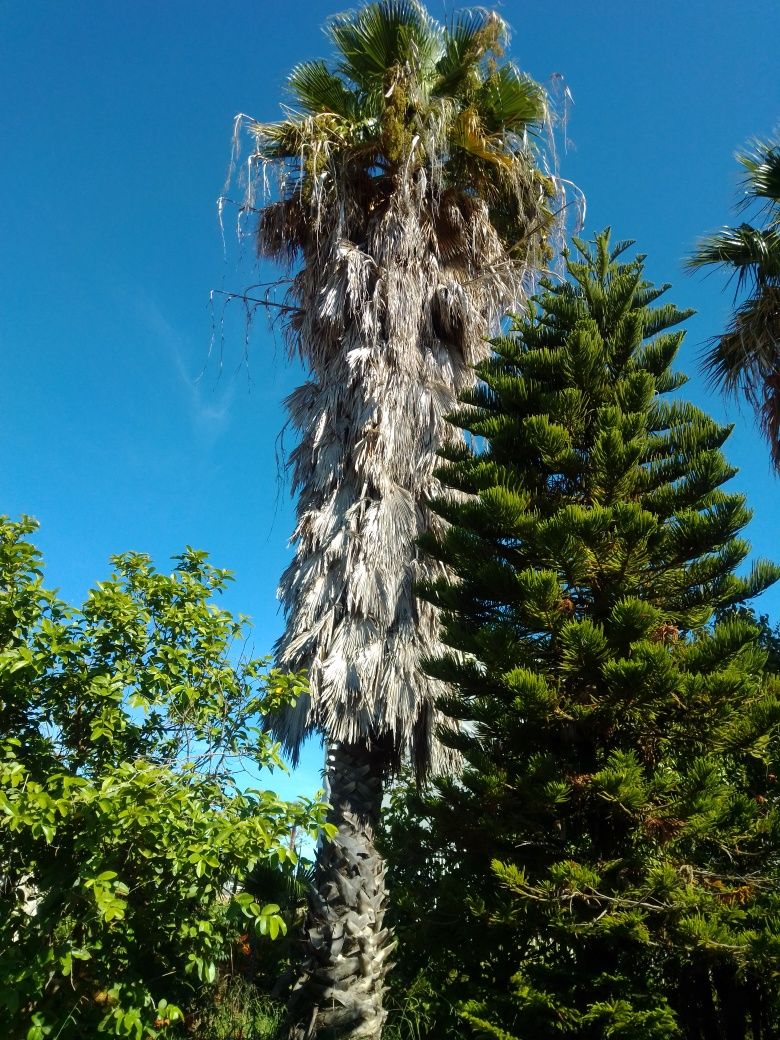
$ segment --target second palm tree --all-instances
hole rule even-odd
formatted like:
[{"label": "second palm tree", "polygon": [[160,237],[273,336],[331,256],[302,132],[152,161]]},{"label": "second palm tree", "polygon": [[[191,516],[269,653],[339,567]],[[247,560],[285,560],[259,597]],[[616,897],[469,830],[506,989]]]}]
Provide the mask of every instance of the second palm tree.
[{"label": "second palm tree", "polygon": [[776,471],[780,472],[780,142],[776,141],[756,141],[752,150],[736,156],[745,171],[743,205],[755,205],[764,210],[767,219],[763,228],[744,223],[736,227],[726,227],[702,240],[689,261],[689,267],[721,266],[737,279],[737,291],[747,288],[747,296],[736,309],[729,327],[714,340],[705,361],[713,382],[732,394],[742,394],[754,410],[761,429],[770,447],[772,462]]}]

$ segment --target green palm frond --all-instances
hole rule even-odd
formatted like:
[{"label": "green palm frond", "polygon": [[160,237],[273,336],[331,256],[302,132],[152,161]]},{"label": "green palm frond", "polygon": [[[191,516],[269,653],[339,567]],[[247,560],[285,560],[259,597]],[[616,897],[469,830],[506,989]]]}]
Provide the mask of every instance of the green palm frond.
[{"label": "green palm frond", "polygon": [[[331,60],[309,60],[294,67],[289,79],[290,104],[278,122],[249,124],[257,142],[255,156],[261,163],[280,162],[287,200],[314,199],[319,220],[323,198],[332,199],[344,187],[344,175],[383,206],[387,200],[387,188],[400,173],[413,176],[425,165],[437,192],[453,189],[485,200],[499,238],[511,248],[525,249],[523,227],[532,237],[545,235],[552,219],[549,203],[550,187],[535,173],[532,152],[525,147],[524,135],[545,122],[546,96],[543,89],[510,64],[499,63],[508,28],[497,14],[479,9],[459,13],[447,28],[430,17],[418,0],[380,0],[330,19],[327,30],[336,51]],[[296,219],[264,221],[263,246],[277,256],[283,237],[294,229],[306,236],[306,222]],[[456,220],[451,229],[460,243],[464,225]],[[453,224],[447,217],[440,230]]]},{"label": "green palm frond", "polygon": [[543,121],[545,113],[545,96],[541,87],[529,77],[522,74],[509,63],[499,67],[487,77],[479,92],[480,109],[485,127],[489,133],[496,134],[506,131],[519,133]]},{"label": "green palm frond", "polygon": [[507,26],[495,12],[489,12],[482,9],[474,9],[458,13],[445,37],[444,52],[436,66],[436,79],[432,92],[435,97],[452,96],[463,93],[479,86],[481,79],[479,72],[479,63],[489,54],[500,56],[507,37]]},{"label": "green palm frond", "polygon": [[[506,209],[508,225],[521,213],[519,198],[529,192],[527,156],[520,157],[515,136],[540,126],[546,117],[546,95],[541,87],[510,64],[497,64],[508,32],[504,21],[495,13],[477,9],[459,13],[448,28],[433,20],[418,0],[382,0],[331,18],[327,30],[336,50],[335,61],[311,60],[295,66],[287,83],[293,102],[280,121],[250,126],[257,140],[257,156],[263,160],[291,160],[288,185],[318,194],[332,188],[333,161],[352,163],[371,177],[378,170],[395,171],[415,153],[415,164],[436,158],[438,177],[455,179],[466,188],[487,195],[495,212]],[[329,167],[328,189],[314,182]]]},{"label": "green palm frond", "polygon": [[364,91],[387,90],[387,78],[390,71],[410,64],[420,76],[433,69],[443,50],[443,33],[421,5],[413,0],[383,0],[353,12],[337,15],[328,23],[328,33],[342,57],[338,69]]},{"label": "green palm frond", "polygon": [[775,224],[780,222],[780,141],[763,141],[757,140],[752,144],[752,151],[738,154],[737,159],[746,171],[744,183],[745,195],[744,206],[757,199],[765,199],[774,213],[769,222]]},{"label": "green palm frond", "polygon": [[243,889],[264,902],[274,902],[281,906],[283,913],[293,912],[304,905],[308,894],[314,882],[314,863],[300,857],[293,867],[282,867],[278,863],[267,860],[259,860],[253,869],[244,880]]},{"label": "green palm frond", "polygon": [[713,383],[728,393],[743,393],[753,407],[762,408],[764,401],[764,381],[780,372],[780,286],[753,294],[738,307],[727,331],[714,340],[703,362]]},{"label": "green palm frond", "polygon": [[727,330],[712,340],[702,361],[712,383],[727,393],[744,397],[753,409],[761,429],[769,444],[775,469],[780,473],[780,146],[779,142],[754,141],[751,150],[736,156],[745,171],[743,208],[753,202],[763,201],[769,218],[765,228],[743,223],[737,227],[726,227],[702,239],[685,264],[692,270],[715,265],[724,268],[736,282],[737,294],[744,290],[749,295],[737,306]]},{"label": "green palm frond", "polygon": [[257,142],[257,154],[264,159],[278,159],[297,158],[306,152],[310,155],[316,169],[321,169],[331,151],[348,147],[354,143],[357,129],[352,120],[346,119],[329,112],[323,112],[300,118],[290,118],[273,123],[262,124],[256,123],[251,126]]},{"label": "green palm frond", "polygon": [[701,240],[695,251],[685,264],[690,268],[695,269],[711,265],[721,265],[731,270],[732,275],[736,276],[739,289],[746,283],[755,286],[772,279],[780,278],[780,232],[771,228],[761,229],[748,224],[742,224],[735,228],[727,227]]},{"label": "green palm frond", "polygon": [[742,395],[754,410],[763,433],[770,445],[774,466],[780,470],[780,285],[764,285],[737,308],[729,328],[711,343],[704,357],[704,366],[712,383],[731,395]]},{"label": "green palm frond", "polygon": [[325,61],[317,60],[298,64],[289,76],[288,85],[300,107],[311,113],[333,113],[348,119],[356,118],[358,105],[356,97],[345,85],[342,79],[328,69]]}]

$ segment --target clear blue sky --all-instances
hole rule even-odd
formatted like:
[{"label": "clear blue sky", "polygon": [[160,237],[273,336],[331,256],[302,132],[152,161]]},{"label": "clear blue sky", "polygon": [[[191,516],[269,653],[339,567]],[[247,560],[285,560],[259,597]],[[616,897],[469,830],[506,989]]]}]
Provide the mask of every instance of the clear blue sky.
[{"label": "clear blue sky", "polygon": [[[187,543],[211,551],[214,561],[237,574],[226,605],[255,617],[257,653],[267,652],[282,626],[274,591],[287,554],[293,507],[278,479],[276,439],[285,419],[279,402],[300,378],[261,316],[252,332],[247,355],[238,312],[226,322],[224,350],[210,353],[210,289],[243,287],[250,271],[223,257],[215,206],[227,168],[233,115],[241,111],[265,120],[276,117],[286,73],[295,62],[327,53],[320,27],[339,1],[280,4],[239,0],[4,0],[0,49],[3,157],[0,169],[2,216],[0,339],[2,344],[0,512],[37,516],[51,584],[73,601],[108,572],[108,555],[130,549],[149,552],[161,566]],[[512,56],[543,84],[560,72],[575,97],[560,171],[582,187],[588,198],[587,234],[609,223],[617,236],[635,238],[656,281],[673,281],[673,301],[696,308],[679,364],[693,376],[687,394],[715,415],[738,423],[726,451],[741,471],[734,485],[747,491],[756,516],[749,533],[757,554],[778,558],[780,490],[749,416],[709,395],[695,372],[702,343],[722,326],[732,298],[719,277],[688,278],[679,263],[699,234],[728,220],[738,184],[732,152],[754,134],[765,135],[780,123],[780,7],[775,0],[658,0],[652,5],[613,0],[543,4],[507,0],[499,9],[513,27]],[[293,786],[313,791],[320,755],[312,749]],[[780,619],[780,591],[772,590],[757,604]],[[454,5],[431,0],[431,13],[443,17]]]}]

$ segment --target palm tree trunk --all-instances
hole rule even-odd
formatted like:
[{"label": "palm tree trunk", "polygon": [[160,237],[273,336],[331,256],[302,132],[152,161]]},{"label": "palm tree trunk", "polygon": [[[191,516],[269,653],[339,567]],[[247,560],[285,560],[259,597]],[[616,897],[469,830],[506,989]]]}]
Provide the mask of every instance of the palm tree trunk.
[{"label": "palm tree trunk", "polygon": [[318,852],[316,876],[305,927],[305,960],[288,1004],[289,1040],[309,1040],[313,1037],[358,1040],[376,1040],[381,1036],[386,1013],[383,1008],[384,978],[388,968],[387,958],[396,944],[388,942],[388,931],[382,927],[385,910],[385,865],[374,844],[374,832],[382,800],[382,775],[386,763],[382,754],[362,743],[353,745],[333,744],[328,752],[328,774],[331,807],[328,819],[337,829],[334,839],[324,842]]}]

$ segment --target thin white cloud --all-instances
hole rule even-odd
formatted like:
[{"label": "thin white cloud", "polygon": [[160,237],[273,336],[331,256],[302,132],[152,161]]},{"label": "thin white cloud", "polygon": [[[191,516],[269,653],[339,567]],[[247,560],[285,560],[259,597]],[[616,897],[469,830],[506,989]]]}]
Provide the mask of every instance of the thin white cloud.
[{"label": "thin white cloud", "polygon": [[235,379],[219,384],[203,370],[202,364],[194,375],[191,371],[198,363],[184,336],[176,329],[163,312],[158,303],[143,292],[134,296],[137,311],[141,320],[160,346],[164,349],[172,364],[179,384],[186,394],[191,420],[198,434],[214,441],[225,432],[229,424],[232,405],[235,395]]}]

